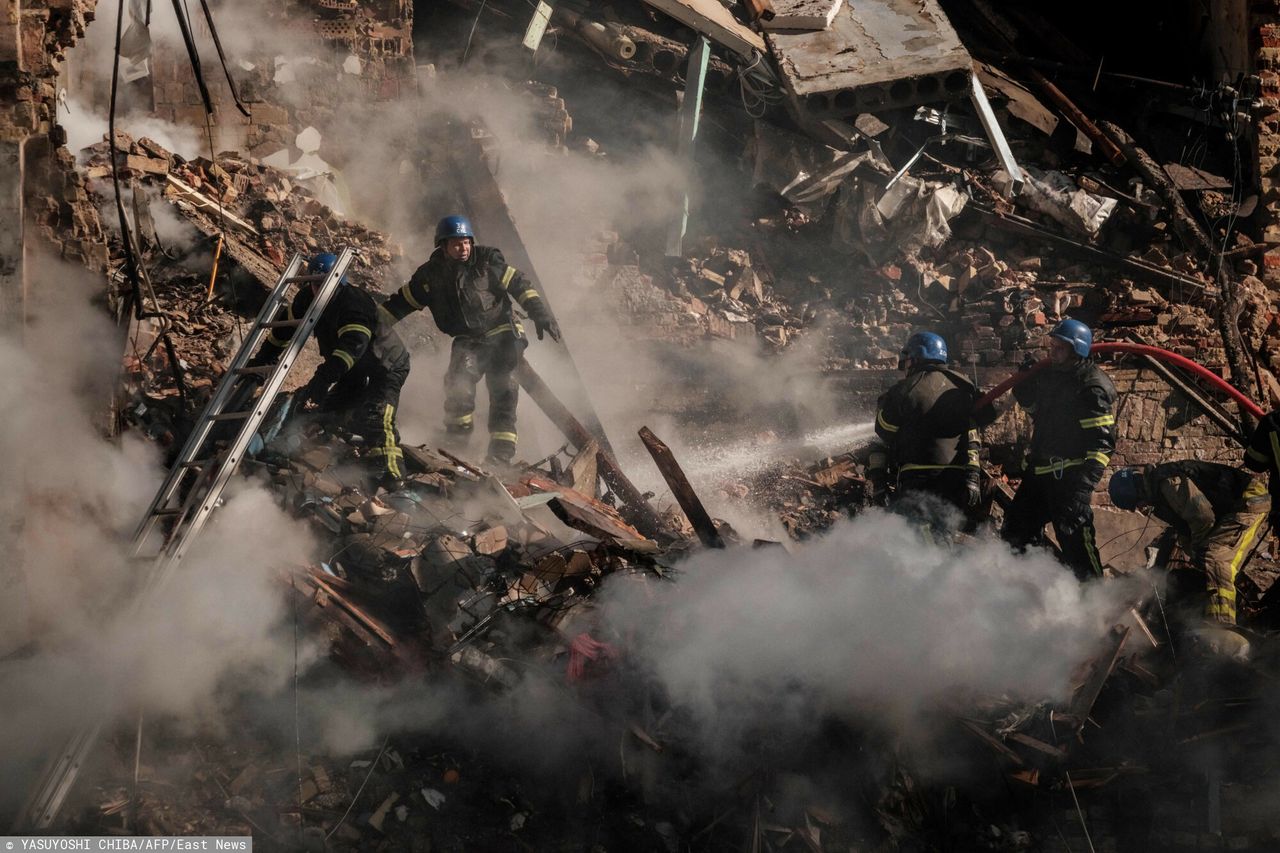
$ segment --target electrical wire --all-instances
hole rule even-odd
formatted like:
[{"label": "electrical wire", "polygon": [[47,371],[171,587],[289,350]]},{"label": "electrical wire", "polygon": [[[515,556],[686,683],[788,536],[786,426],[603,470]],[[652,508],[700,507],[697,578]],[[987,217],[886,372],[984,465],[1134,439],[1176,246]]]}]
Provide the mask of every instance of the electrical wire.
[{"label": "electrical wire", "polygon": [[247,118],[252,118],[251,113],[242,102],[238,93],[236,85],[228,66],[225,54],[207,0],[200,0],[211,38],[214,44],[233,99],[238,110]]},{"label": "electrical wire", "polygon": [[155,311],[146,311],[142,289],[143,278],[132,230],[125,211],[119,176],[119,152],[115,128],[118,101],[119,69],[122,46],[124,10],[125,3],[118,4],[108,116],[108,141],[114,197],[122,240],[126,276],[130,284],[134,318],[139,321],[151,317],[160,318],[159,340],[164,346],[169,359],[180,401],[185,408],[187,400],[186,384],[169,332],[168,316],[158,310],[158,302],[148,280],[148,288]]},{"label": "electrical wire", "polygon": [[211,114],[214,110],[211,97],[203,73],[199,53],[192,34],[188,17],[184,10],[184,0],[171,0],[177,18],[182,38],[185,45],[198,89],[207,114]]},{"label": "electrical wire", "polygon": [[751,77],[751,73],[759,67],[763,71],[762,61],[763,55],[755,50],[752,62],[747,66],[738,70],[739,93],[745,112],[754,119],[762,118],[770,108],[783,100],[782,94],[774,87],[756,83]]},{"label": "electrical wire", "polygon": [[351,802],[341,817],[325,836],[325,841],[329,840],[345,821],[354,806],[359,799],[370,778],[377,767],[378,763],[386,749],[391,735],[387,734],[377,754],[371,763],[369,771],[359,787]]},{"label": "electrical wire", "polygon": [[[298,828],[300,842],[304,829],[305,819],[303,805],[304,801],[303,792],[302,757],[300,737],[299,638],[299,625],[297,603],[298,594],[289,595],[293,625],[293,687],[295,742],[296,771],[298,798],[299,820]],[[298,593],[295,578],[291,573],[290,585],[294,592]]]},{"label": "electrical wire", "polygon": [[481,0],[477,13],[470,30],[460,61],[460,65],[465,65],[480,18],[484,11],[487,0]]}]

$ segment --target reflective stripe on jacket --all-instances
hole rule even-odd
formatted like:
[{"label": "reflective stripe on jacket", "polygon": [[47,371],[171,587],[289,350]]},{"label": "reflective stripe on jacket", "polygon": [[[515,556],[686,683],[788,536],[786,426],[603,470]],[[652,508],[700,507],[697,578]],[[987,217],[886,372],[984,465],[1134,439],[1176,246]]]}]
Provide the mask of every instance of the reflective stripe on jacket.
[{"label": "reflective stripe on jacket", "polygon": [[550,320],[551,314],[545,301],[525,275],[507,263],[498,248],[475,245],[467,262],[452,261],[440,247],[414,273],[409,282],[389,298],[383,307],[393,323],[418,310],[429,310],[437,326],[449,336],[481,336],[501,330],[510,331],[517,329],[511,304],[514,299],[535,320]]},{"label": "reflective stripe on jacket", "polygon": [[967,379],[942,365],[929,363],[918,366],[881,396],[874,429],[889,450],[890,464],[901,473],[910,471],[978,468],[980,444],[972,419],[972,407],[979,394]]},{"label": "reflective stripe on jacket", "polygon": [[1115,445],[1115,411],[1116,391],[1111,381],[1097,365],[1088,359],[1064,369],[1046,368],[1012,389],[1015,399],[1030,414],[1034,427],[1029,454],[1030,466],[1035,474],[1058,473],[1065,469],[1095,462],[1105,469]]}]

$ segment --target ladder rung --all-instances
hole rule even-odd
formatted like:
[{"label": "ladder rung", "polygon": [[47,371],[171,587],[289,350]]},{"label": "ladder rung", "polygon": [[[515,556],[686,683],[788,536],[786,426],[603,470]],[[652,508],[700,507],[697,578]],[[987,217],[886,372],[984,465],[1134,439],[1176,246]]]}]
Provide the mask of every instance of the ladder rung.
[{"label": "ladder rung", "polygon": [[177,508],[167,508],[163,509],[157,509],[151,514],[156,517],[171,517],[180,514],[181,510]]},{"label": "ladder rung", "polygon": [[275,369],[275,365],[263,365],[259,366],[247,366],[234,369],[234,373],[238,375],[266,375]]},{"label": "ladder rung", "polygon": [[267,329],[286,328],[294,328],[302,324],[302,320],[298,319],[290,320],[274,321],[263,323],[262,327]]},{"label": "ladder rung", "polygon": [[251,414],[251,410],[243,410],[245,411],[228,412],[210,416],[208,420],[217,421],[222,421],[237,420],[246,418]]},{"label": "ladder rung", "polygon": [[286,280],[289,282],[302,282],[323,281],[330,275],[326,273],[320,274],[305,274],[294,276]]},{"label": "ladder rung", "polygon": [[181,467],[186,468],[201,468],[215,461],[213,458],[205,458],[207,459],[192,460],[181,463]]}]

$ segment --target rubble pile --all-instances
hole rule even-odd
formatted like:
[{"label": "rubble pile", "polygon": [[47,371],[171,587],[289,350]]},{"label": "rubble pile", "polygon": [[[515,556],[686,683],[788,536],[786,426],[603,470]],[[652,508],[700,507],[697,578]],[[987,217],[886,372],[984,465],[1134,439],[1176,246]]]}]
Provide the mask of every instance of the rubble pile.
[{"label": "rubble pile", "polygon": [[[121,383],[116,397],[117,429],[132,423],[167,446],[180,441],[217,383],[262,300],[296,252],[308,256],[339,245],[357,249],[347,277],[355,285],[380,294],[399,283],[396,266],[401,250],[380,232],[339,215],[316,199],[304,185],[253,159],[224,152],[216,163],[200,158],[188,161],[148,138],[116,132],[120,177],[135,183],[132,204],[137,222],[134,248],[140,250],[144,284],[142,317],[133,316],[134,302],[126,274],[122,240],[117,229],[108,229],[113,288],[108,298],[118,316],[130,315]],[[105,210],[112,188],[109,144],[104,140],[81,153],[89,200]],[[150,205],[160,199],[169,204],[194,228],[193,238],[182,246],[166,246],[158,235]]]},{"label": "rubble pile", "polygon": [[[350,246],[358,251],[348,276],[354,284],[383,292],[398,284],[392,266],[402,253],[384,234],[342,217],[321,202],[300,182],[254,159],[224,152],[215,163],[203,158],[186,160],[144,137],[136,141],[120,131],[117,136],[121,176],[161,189],[163,197],[206,236],[225,239],[224,250],[265,287],[271,288],[294,253],[312,254],[339,246]],[[100,181],[111,174],[109,146],[105,141],[86,149],[85,175],[92,181]],[[110,192],[109,186],[93,184],[100,197]]]},{"label": "rubble pile", "polygon": [[[677,708],[666,706],[643,672],[628,664],[626,635],[601,619],[592,599],[607,583],[678,584],[680,554],[698,546],[688,539],[647,540],[559,465],[506,471],[501,478],[461,459],[420,447],[405,447],[410,472],[402,489],[369,489],[356,467],[362,444],[331,424],[288,420],[286,403],[272,419],[263,449],[251,466],[293,514],[310,522],[321,544],[317,562],[281,576],[298,620],[326,642],[335,671],[306,676],[316,690],[340,674],[390,688],[426,681],[436,696],[468,696],[486,705],[551,690],[609,736],[619,764],[600,764],[586,747],[596,736],[583,729],[584,752],[553,770],[516,769],[500,752],[452,736],[469,727],[461,718],[429,731],[395,732],[355,756],[303,750],[248,709],[236,735],[195,735],[161,725],[149,729],[140,773],[131,736],[95,774],[87,802],[69,825],[82,832],[243,833],[270,844],[338,849],[467,849],[518,840],[529,846],[613,844],[620,849],[735,849],[754,844],[822,850],[958,845],[963,849],[1024,850],[1059,839],[1104,850],[1136,849],[1151,823],[1162,850],[1197,850],[1208,837],[1231,849],[1263,852],[1280,840],[1280,824],[1267,803],[1275,729],[1265,671],[1207,655],[1192,642],[1172,648],[1160,599],[1142,594],[1078,668],[1069,700],[1053,704],[960,691],[930,719],[927,748],[883,731],[848,708],[800,743],[761,741],[750,753],[759,761],[730,784],[703,778],[707,759]],[[849,455],[822,460],[800,474],[781,471],[754,484],[783,510],[782,522],[801,540],[866,504],[860,464]],[[796,771],[827,779],[830,790],[810,787],[795,801]],[[827,755],[794,771],[785,756]],[[712,826],[720,842],[703,841]]]},{"label": "rubble pile", "polygon": [[[1133,246],[1124,255],[1114,248],[1105,262],[1083,260],[1071,246],[1037,241],[1029,251],[1026,228],[1065,230],[1060,223],[1017,200],[1012,205],[994,193],[988,176],[957,170],[936,170],[934,176],[958,181],[976,198],[999,203],[985,212],[980,201],[969,204],[949,224],[954,233],[937,246],[877,254],[840,255],[833,264],[829,233],[841,202],[806,215],[791,205],[744,225],[731,222],[716,235],[692,246],[687,256],[664,270],[660,258],[639,256],[624,239],[610,247],[608,276],[621,285],[623,304],[635,318],[639,336],[659,335],[669,342],[691,345],[707,337],[756,339],[766,351],[778,351],[815,329],[822,337],[833,366],[895,368],[900,342],[918,326],[928,325],[952,340],[962,362],[989,367],[1014,365],[1043,346],[1042,336],[1055,322],[1069,315],[1088,318],[1103,335],[1120,339],[1131,333],[1222,371],[1227,365],[1215,318],[1218,285],[1196,253],[1182,249],[1150,207],[1120,209],[1100,236]],[[1255,275],[1244,274],[1239,283],[1246,307],[1240,323],[1251,344],[1274,372],[1264,335],[1272,334],[1272,294]],[[1242,259],[1253,246],[1244,235],[1235,235]],[[1256,265],[1245,257],[1238,269],[1256,271]],[[1097,186],[1082,170],[1078,183]],[[1132,245],[1143,232],[1151,235],[1148,242]]]},{"label": "rubble pile", "polygon": [[[635,637],[605,620],[602,595],[619,584],[677,588],[688,555],[775,548],[781,573],[789,556],[843,521],[872,510],[864,454],[853,450],[814,460],[787,451],[751,475],[718,484],[721,504],[772,515],[793,541],[748,543],[708,513],[664,443],[640,432],[682,511],[655,506],[622,476],[602,434],[583,439],[558,421],[578,456],[492,470],[429,447],[405,447],[405,479],[375,487],[363,464],[370,447],[341,423],[294,411],[283,395],[241,464],[314,532],[319,548],[279,576],[295,625],[324,648],[325,663],[295,675],[294,690],[354,683],[376,690],[427,690],[471,719],[397,718],[376,750],[353,756],[300,743],[297,695],[292,730],[243,700],[216,734],[150,726],[144,766],[140,740],[119,738],[91,778],[93,794],[67,827],[104,834],[246,833],[268,848],[340,849],[991,850],[1276,850],[1274,628],[1280,607],[1273,565],[1260,560],[1242,570],[1240,642],[1254,643],[1256,658],[1224,656],[1206,631],[1186,630],[1145,574],[1133,580],[1060,702],[957,688],[917,731],[889,728],[848,707],[818,709],[812,729],[793,741],[756,731],[741,763],[725,769],[654,675],[628,656]],[[652,224],[613,223],[583,267],[626,316],[632,338],[690,349],[727,340],[774,357],[813,343],[824,371],[894,379],[903,340],[918,328],[942,333],[965,374],[1000,373],[1042,352],[1046,330],[1066,316],[1083,319],[1104,338],[1141,340],[1189,357],[1280,406],[1280,326],[1265,260],[1275,246],[1240,234],[1241,188],[1213,174],[1214,158],[1241,154],[1235,111],[1258,106],[1233,89],[1229,122],[1198,107],[1172,126],[1230,128],[1208,156],[1161,163],[1117,125],[1089,118],[1025,57],[1009,59],[1018,79],[971,55],[1004,54],[1032,14],[984,30],[992,3],[960,1],[959,33],[935,0],[894,5],[891,27],[859,3],[649,1],[635,4],[455,0],[471,29],[464,46],[492,71],[518,66],[514,89],[533,101],[533,145],[603,157],[601,142],[576,139],[571,115],[582,90],[529,79],[527,56],[512,64],[514,38],[566,37],[566,53],[534,71],[552,77],[580,64],[604,65],[635,90],[692,103],[696,59],[706,47],[709,126],[697,143],[731,164],[736,193],[711,193],[678,224],[680,251],[658,244]],[[317,92],[341,67],[341,88],[392,100],[435,72],[412,67],[412,3],[325,0],[303,16],[327,46],[323,63],[247,62],[243,93],[254,108],[240,150],[186,160],[143,136],[94,145],[60,193],[106,205],[113,171],[130,184],[144,286],[135,304],[118,234],[110,258],[114,308],[138,310],[130,325],[116,420],[177,448],[241,340],[241,327],[293,256],[354,247],[353,284],[384,295],[400,286],[400,250],[382,233],[341,216],[288,167],[294,150],[318,152],[318,132],[295,127],[331,106],[281,107],[259,99],[298,74]],[[1175,392],[1116,360],[1118,445],[1111,465],[1161,461],[1176,451],[1237,459],[1238,449]],[[423,131],[451,153],[425,165],[433,203],[456,190],[514,244],[521,241],[498,182],[501,142],[467,119]],[[146,83],[158,112],[193,125],[205,120],[194,82],[166,48]],[[52,196],[37,209],[42,230],[70,232],[62,253],[95,266],[106,260],[96,219]],[[161,244],[146,206],[162,198],[204,237],[174,254]],[[1025,429],[1009,418],[987,434],[988,503],[1005,492],[1001,466]],[[561,766],[530,767],[508,743],[569,738]],[[544,730],[503,726],[503,703],[545,702]],[[1068,147],[1048,139],[1061,121],[1079,130]],[[686,126],[680,148],[692,170],[695,135]],[[626,115],[610,116],[625,135],[640,131]],[[724,607],[768,606],[726,594]],[[785,702],[807,703],[801,678]]]}]

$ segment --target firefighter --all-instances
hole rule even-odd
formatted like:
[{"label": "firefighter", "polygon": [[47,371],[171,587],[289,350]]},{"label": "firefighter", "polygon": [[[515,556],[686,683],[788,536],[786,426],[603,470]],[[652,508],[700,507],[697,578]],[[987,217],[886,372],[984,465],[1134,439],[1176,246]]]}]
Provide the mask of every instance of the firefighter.
[{"label": "firefighter", "polygon": [[[306,385],[295,394],[295,405],[304,410],[313,408],[346,415],[351,430],[365,438],[370,469],[386,488],[394,488],[403,477],[403,452],[399,445],[396,415],[401,390],[411,367],[408,351],[390,325],[380,319],[377,302],[370,293],[349,285],[345,276],[313,328],[313,335],[324,360]],[[300,287],[292,302],[273,319],[280,321],[302,317],[319,291],[319,281]],[[273,361],[290,341],[271,332],[251,364],[264,364]],[[314,256],[309,263],[310,274],[327,275],[337,263],[337,255],[326,253]]]},{"label": "firefighter", "polygon": [[[1048,341],[1050,366],[1013,387],[1014,398],[1032,418],[1033,432],[1022,481],[1007,513],[1001,536],[1020,550],[1041,537],[1045,523],[1052,522],[1064,560],[1081,580],[1101,576],[1102,568],[1096,544],[1091,497],[1107,465],[1114,446],[1114,406],[1117,394],[1111,381],[1089,357],[1093,332],[1079,320],[1065,319],[1052,328]],[[1022,369],[1030,367],[1029,357]]]},{"label": "firefighter", "polygon": [[1272,530],[1279,530],[1280,500],[1276,499],[1280,489],[1280,409],[1264,416],[1254,431],[1246,448],[1244,463],[1251,471],[1269,474],[1269,487],[1271,498],[1271,516],[1269,520]]},{"label": "firefighter", "polygon": [[[979,450],[980,446],[973,411],[979,392],[965,377],[947,368],[948,354],[946,343],[938,334],[917,331],[908,338],[900,354],[899,366],[907,375],[880,397],[874,429],[885,445],[885,453],[877,454],[897,476],[896,502],[913,493],[927,493],[946,501],[964,513],[971,513],[981,503]],[[994,419],[994,411],[987,407],[982,418],[984,425]]]},{"label": "firefighter", "polygon": [[438,328],[454,338],[445,381],[445,431],[458,435],[470,435],[473,429],[476,387],[483,375],[489,391],[489,441],[487,457],[490,462],[507,463],[513,458],[517,442],[516,419],[519,386],[514,373],[528,343],[522,324],[515,319],[512,298],[531,316],[540,340],[547,334],[559,342],[561,331],[544,299],[522,273],[507,264],[499,249],[475,244],[471,223],[464,217],[455,215],[443,218],[436,227],[434,253],[382,307],[396,323],[415,310],[429,309]]},{"label": "firefighter", "polygon": [[1197,581],[1204,601],[1204,614],[1209,621],[1233,627],[1236,623],[1236,576],[1254,549],[1260,544],[1259,531],[1273,504],[1263,483],[1246,471],[1223,464],[1193,460],[1184,460],[1117,471],[1110,480],[1109,493],[1114,506],[1129,511],[1149,506],[1153,515],[1171,526],[1182,549],[1192,558],[1195,570],[1205,575]]}]

